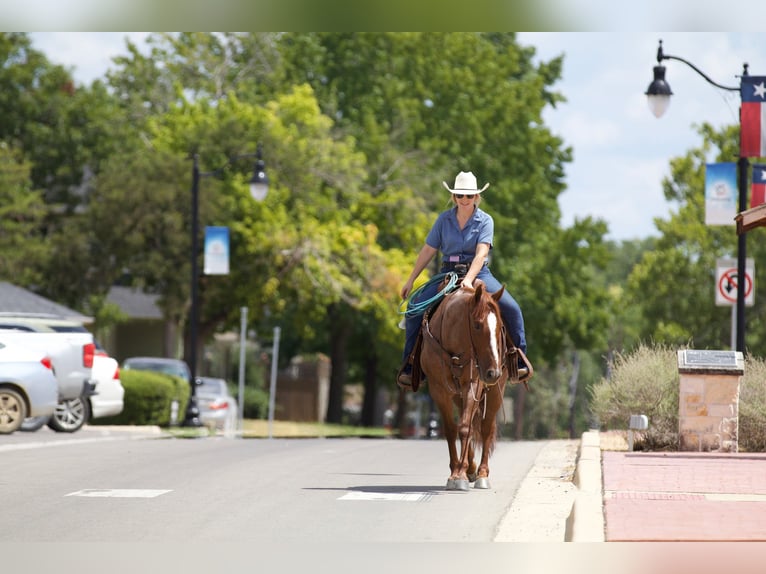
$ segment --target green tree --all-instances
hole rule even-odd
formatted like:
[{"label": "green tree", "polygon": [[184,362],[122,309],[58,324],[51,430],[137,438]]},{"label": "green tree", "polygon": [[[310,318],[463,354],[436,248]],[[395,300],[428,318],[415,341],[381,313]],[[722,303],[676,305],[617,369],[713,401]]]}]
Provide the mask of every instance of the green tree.
[{"label": "green tree", "polygon": [[[731,308],[715,306],[715,281],[716,259],[723,257],[737,258],[737,235],[734,223],[730,226],[710,226],[704,224],[704,208],[705,166],[711,156],[717,161],[729,161],[738,154],[738,131],[735,126],[716,130],[704,123],[698,130],[703,140],[701,147],[691,150],[685,156],[671,160],[671,175],[663,183],[666,198],[679,206],[668,220],[657,220],[656,224],[661,234],[651,251],[647,251],[630,276],[627,293],[632,303],[641,307],[643,318],[641,333],[644,339],[670,345],[692,345],[702,348],[729,348],[731,337]],[[766,329],[762,317],[766,302],[756,299],[755,306],[746,309],[746,349],[759,349],[766,339]],[[754,258],[756,268],[766,264],[766,249],[763,241],[757,241],[758,229],[749,234],[746,256]]]},{"label": "green tree", "polygon": [[2,280],[24,285],[38,283],[41,279],[39,272],[39,262],[44,253],[45,243],[41,230],[41,225],[46,212],[41,193],[31,189],[30,164],[22,159],[19,151],[14,149],[4,142],[0,142],[0,222],[0,276]]},{"label": "green tree", "polygon": [[[324,111],[337,119],[339,128],[355,136],[368,159],[368,185],[372,199],[364,214],[381,227],[380,237],[384,244],[400,247],[413,258],[434,215],[444,204],[438,181],[451,178],[458,169],[469,169],[492,184],[485,195],[486,208],[496,218],[496,242],[492,255],[492,266],[521,304],[525,314],[532,360],[553,362],[574,345],[595,349],[605,344],[609,314],[608,297],[603,282],[596,280],[607,259],[601,242],[606,229],[602,222],[585,219],[566,231],[559,227],[558,195],[564,190],[564,164],[571,160],[571,152],[543,125],[542,110],[564,99],[551,89],[561,72],[561,58],[535,65],[532,61],[535,49],[518,46],[514,34],[437,33],[321,33],[285,35],[281,42],[288,78],[311,82]],[[408,203],[395,204],[389,195],[405,187],[411,192]],[[427,210],[409,208],[419,200]],[[412,215],[426,213],[427,224]],[[402,234],[403,229],[416,229],[416,233]]]}]

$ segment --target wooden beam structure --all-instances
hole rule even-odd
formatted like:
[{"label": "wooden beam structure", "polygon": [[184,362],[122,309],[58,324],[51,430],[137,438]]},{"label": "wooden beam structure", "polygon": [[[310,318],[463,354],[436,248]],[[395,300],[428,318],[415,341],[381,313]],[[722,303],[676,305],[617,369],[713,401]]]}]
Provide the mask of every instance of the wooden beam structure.
[{"label": "wooden beam structure", "polygon": [[766,226],[766,204],[762,204],[753,208],[740,212],[735,218],[737,225],[737,234],[740,235],[758,227]]}]

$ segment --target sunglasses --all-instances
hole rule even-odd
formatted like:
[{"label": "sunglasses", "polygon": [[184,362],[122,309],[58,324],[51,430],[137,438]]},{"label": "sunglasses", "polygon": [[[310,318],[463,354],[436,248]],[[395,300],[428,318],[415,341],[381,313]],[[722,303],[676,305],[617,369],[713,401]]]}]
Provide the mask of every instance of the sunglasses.
[{"label": "sunglasses", "polygon": [[458,199],[462,199],[466,197],[471,197],[471,194],[453,194],[454,197]]}]

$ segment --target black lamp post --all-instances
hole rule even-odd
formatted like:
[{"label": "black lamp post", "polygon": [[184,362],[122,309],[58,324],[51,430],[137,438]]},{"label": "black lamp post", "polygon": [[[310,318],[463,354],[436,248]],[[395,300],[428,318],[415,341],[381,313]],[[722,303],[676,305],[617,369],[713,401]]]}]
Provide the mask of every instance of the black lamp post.
[{"label": "black lamp post", "polygon": [[[191,194],[192,199],[191,210],[191,302],[189,318],[189,336],[190,346],[188,354],[191,377],[191,389],[189,401],[185,415],[184,426],[201,426],[196,397],[197,355],[199,319],[199,292],[198,288],[199,272],[198,260],[199,252],[199,182],[202,177],[215,176],[219,175],[226,166],[210,172],[200,172],[197,153],[192,156],[193,162],[192,185]],[[262,157],[261,145],[259,143],[255,154],[243,154],[230,158],[229,164],[235,160],[247,157],[256,157],[254,171],[249,183],[250,193],[254,200],[261,201],[267,196],[269,182]]]},{"label": "black lamp post", "polygon": [[[672,93],[669,85],[665,80],[665,68],[662,64],[662,60],[677,60],[690,67],[712,85],[723,90],[741,92],[741,86],[735,87],[721,85],[710,78],[692,63],[680,57],[665,54],[660,39],[657,54],[658,65],[654,67],[654,79],[647,89],[646,93],[651,111],[658,118],[662,116],[668,107]],[[746,235],[743,231],[738,236],[737,274],[739,285],[737,290],[736,313],[736,350],[744,353],[745,325],[745,315],[746,239]],[[738,209],[740,213],[747,209],[747,183],[749,162],[740,149],[740,156],[738,160]],[[748,64],[744,63],[742,76],[748,76]]]}]

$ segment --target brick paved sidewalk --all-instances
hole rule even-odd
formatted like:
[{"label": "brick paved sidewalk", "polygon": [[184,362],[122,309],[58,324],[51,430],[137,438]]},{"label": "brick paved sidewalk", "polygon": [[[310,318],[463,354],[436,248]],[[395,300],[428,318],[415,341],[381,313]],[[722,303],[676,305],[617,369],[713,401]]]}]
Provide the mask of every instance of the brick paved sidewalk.
[{"label": "brick paved sidewalk", "polygon": [[766,541],[766,453],[692,453],[686,452],[658,453],[602,451],[602,460],[606,541]]}]

